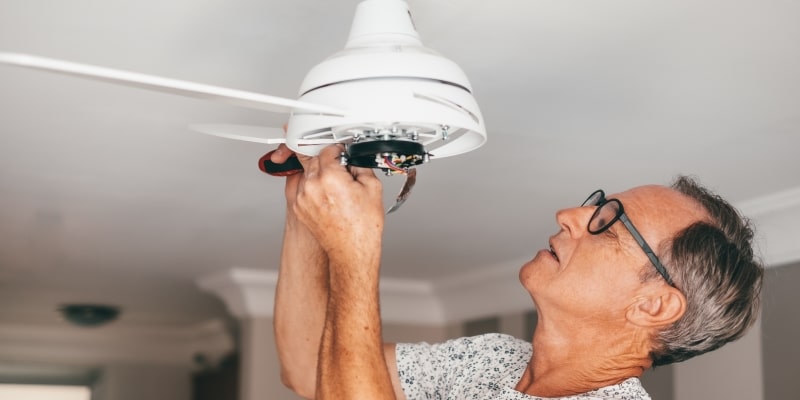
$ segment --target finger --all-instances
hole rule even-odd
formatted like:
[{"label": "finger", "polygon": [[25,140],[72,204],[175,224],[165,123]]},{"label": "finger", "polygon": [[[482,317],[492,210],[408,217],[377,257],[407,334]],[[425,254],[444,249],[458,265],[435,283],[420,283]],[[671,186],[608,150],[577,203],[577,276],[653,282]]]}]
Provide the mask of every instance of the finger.
[{"label": "finger", "polygon": [[302,165],[304,170],[308,171],[308,167],[309,167],[311,163],[317,163],[316,159],[317,157],[301,153],[297,152],[299,153],[293,153],[297,158],[297,159],[301,165]]},{"label": "finger", "polygon": [[373,170],[374,169],[361,167],[349,166],[349,171],[355,180],[363,183],[374,179],[378,181],[378,179]]},{"label": "finger", "polygon": [[318,156],[321,169],[338,169],[345,170],[345,166],[341,165],[341,156],[344,149],[344,145],[340,144],[332,144],[322,149]]},{"label": "finger", "polygon": [[340,161],[340,156],[344,149],[344,145],[338,144],[332,144],[322,149],[318,155],[313,157],[298,154],[298,159],[303,167],[306,175],[308,178],[314,177],[324,168],[331,170],[337,167],[332,167],[335,165],[344,170],[344,166],[341,166]]},{"label": "finger", "polygon": [[304,154],[300,153],[295,153],[296,156],[301,163],[308,161],[313,158],[315,157]]},{"label": "finger", "polygon": [[303,168],[304,172],[307,177],[312,177],[317,175],[320,169],[319,164],[319,156],[298,155],[297,159],[298,159]]},{"label": "finger", "polygon": [[277,164],[282,164],[290,157],[296,153],[290,149],[284,144],[280,144],[277,149],[273,151],[270,157],[270,161]]}]

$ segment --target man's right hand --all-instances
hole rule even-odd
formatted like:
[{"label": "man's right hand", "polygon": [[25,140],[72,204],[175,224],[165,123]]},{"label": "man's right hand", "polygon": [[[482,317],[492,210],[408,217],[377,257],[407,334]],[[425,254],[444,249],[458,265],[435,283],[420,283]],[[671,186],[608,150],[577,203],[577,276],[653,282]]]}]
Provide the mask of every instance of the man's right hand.
[{"label": "man's right hand", "polygon": [[323,149],[318,156],[299,158],[304,168],[303,178],[297,189],[294,210],[300,220],[307,226],[331,259],[349,263],[354,262],[359,265],[357,261],[363,255],[372,255],[379,253],[384,220],[381,182],[371,169],[342,165],[339,158],[344,149],[343,145],[332,145]]},{"label": "man's right hand", "polygon": [[[286,177],[285,193],[287,204],[287,212],[293,212],[293,208],[296,200],[298,185],[302,178],[303,172],[299,172]],[[278,148],[272,152],[270,159],[273,163],[282,164],[291,157],[296,155],[298,159],[305,160],[311,158],[302,154],[298,155],[284,144],[280,144]]]}]

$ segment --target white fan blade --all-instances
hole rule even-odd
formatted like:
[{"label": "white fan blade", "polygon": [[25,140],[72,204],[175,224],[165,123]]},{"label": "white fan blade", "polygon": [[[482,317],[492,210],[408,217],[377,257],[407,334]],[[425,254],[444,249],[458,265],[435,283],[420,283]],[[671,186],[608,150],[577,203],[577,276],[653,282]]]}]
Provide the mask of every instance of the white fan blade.
[{"label": "white fan blade", "polygon": [[278,144],[285,143],[284,131],[280,128],[252,126],[244,125],[222,124],[194,124],[189,126],[191,130],[202,133],[219,137],[236,140],[266,144]]},{"label": "white fan blade", "polygon": [[149,75],[46,58],[23,54],[0,52],[0,63],[73,75],[93,79],[192,97],[220,101],[239,106],[269,111],[285,113],[296,111],[334,115],[344,115],[343,111],[336,108],[256,93]]},{"label": "white fan blade", "polygon": [[[243,141],[266,144],[280,144],[286,142],[283,130],[280,128],[229,124],[192,124],[189,129],[202,133],[224,138]],[[333,139],[298,139],[298,145],[309,145],[332,144],[337,142]]]}]

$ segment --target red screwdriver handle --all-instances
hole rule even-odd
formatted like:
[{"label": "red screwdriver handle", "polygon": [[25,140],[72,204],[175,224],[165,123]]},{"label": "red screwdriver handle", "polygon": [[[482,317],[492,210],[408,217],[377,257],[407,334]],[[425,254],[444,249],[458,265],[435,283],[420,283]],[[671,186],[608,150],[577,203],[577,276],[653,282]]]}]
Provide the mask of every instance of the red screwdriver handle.
[{"label": "red screwdriver handle", "polygon": [[261,171],[273,176],[289,176],[303,171],[303,167],[296,156],[294,154],[281,164],[275,163],[271,161],[271,156],[276,150],[272,150],[259,159],[259,168]]}]

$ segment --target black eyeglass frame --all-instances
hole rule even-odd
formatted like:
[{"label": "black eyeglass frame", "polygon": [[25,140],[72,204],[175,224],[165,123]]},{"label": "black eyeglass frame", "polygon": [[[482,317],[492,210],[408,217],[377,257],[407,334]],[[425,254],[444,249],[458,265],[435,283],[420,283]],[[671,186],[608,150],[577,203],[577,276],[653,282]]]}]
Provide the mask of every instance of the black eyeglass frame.
[{"label": "black eyeglass frame", "polygon": [[[622,202],[617,199],[606,199],[604,191],[599,189],[590,194],[581,206],[596,206],[597,208],[589,220],[587,226],[587,230],[590,234],[597,235],[609,229],[617,220],[621,221],[626,228],[647,256],[655,268],[669,285],[677,288],[666,269],[657,257],[655,253],[632,223],[625,212]],[[604,224],[599,230],[591,230],[592,223],[599,214],[602,208],[609,203],[616,203],[618,207],[614,218]],[[599,198],[592,204],[588,203],[595,195],[599,194]]]}]

